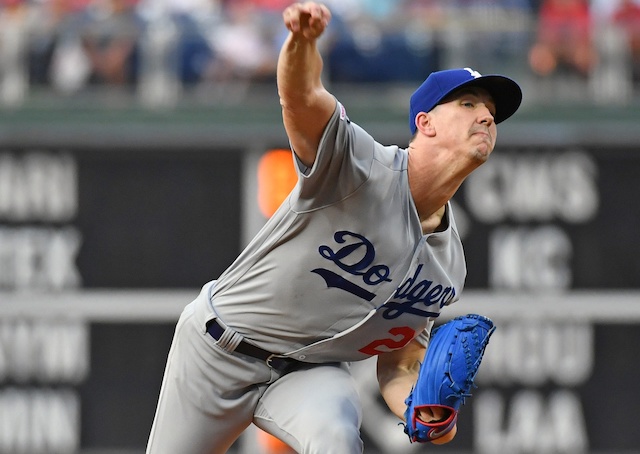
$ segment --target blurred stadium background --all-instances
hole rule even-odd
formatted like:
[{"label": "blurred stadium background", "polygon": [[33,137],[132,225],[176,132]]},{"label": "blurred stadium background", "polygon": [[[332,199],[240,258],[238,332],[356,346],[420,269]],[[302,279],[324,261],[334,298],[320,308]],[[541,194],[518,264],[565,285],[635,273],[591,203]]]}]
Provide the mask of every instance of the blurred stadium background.
[{"label": "blurred stadium background", "polygon": [[[196,296],[200,286],[220,273],[260,227],[291,184],[274,78],[275,61],[284,33],[279,14],[289,0],[1,0],[0,5],[0,452],[15,454],[62,453],[131,454],[144,452],[174,325],[181,308]],[[328,0],[335,17],[323,41],[326,84],[345,105],[352,120],[368,129],[380,142],[407,145],[407,102],[411,91],[433,70],[467,65],[483,73],[504,72],[522,83],[526,98],[518,115],[500,127],[498,145],[490,161],[464,184],[454,200],[468,260],[467,292],[445,317],[475,311],[494,318],[498,326],[479,376],[480,388],[462,411],[458,438],[437,452],[495,454],[640,454],[640,434],[634,423],[640,404],[638,350],[640,343],[640,126],[640,1],[628,0]],[[370,361],[353,366],[361,378],[365,415],[363,426],[367,454],[434,452],[437,448],[411,445],[379,399]],[[252,429],[233,448],[238,454],[288,452]]]}]

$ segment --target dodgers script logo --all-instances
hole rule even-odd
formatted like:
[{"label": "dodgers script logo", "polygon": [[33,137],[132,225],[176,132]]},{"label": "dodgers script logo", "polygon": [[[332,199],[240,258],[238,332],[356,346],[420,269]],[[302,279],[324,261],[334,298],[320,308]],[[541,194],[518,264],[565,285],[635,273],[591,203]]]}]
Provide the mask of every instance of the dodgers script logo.
[{"label": "dodgers script logo", "polygon": [[[361,278],[364,284],[371,285],[376,285],[384,281],[390,282],[389,276],[390,272],[389,267],[385,265],[373,265],[376,255],[374,245],[362,235],[346,231],[338,231],[333,235],[336,243],[345,245],[335,251],[326,245],[319,246],[319,252],[321,256],[332,262],[345,272]],[[328,287],[340,288],[370,302],[376,295],[356,284],[347,280],[333,271],[322,268],[317,268],[311,271],[323,277]]]},{"label": "dodgers script logo", "polygon": [[[328,288],[339,288],[367,301],[372,301],[376,295],[361,284],[371,287],[386,282],[391,282],[390,275],[390,270],[387,265],[375,263],[376,253],[374,245],[363,235],[347,231],[339,231],[334,234],[334,240],[340,246],[334,249],[327,245],[321,245],[318,250],[321,256],[354,277],[354,281],[349,280],[329,269],[323,268],[317,268],[310,271],[322,276]],[[455,287],[445,286],[428,279],[421,278],[420,274],[423,269],[423,265],[419,263],[412,276],[406,279],[396,290],[391,300],[378,308],[385,319],[395,319],[404,313],[408,313],[424,317],[438,317],[439,309],[451,301],[456,295]]]},{"label": "dodgers script logo", "polygon": [[[406,312],[424,317],[437,317],[441,308],[446,305],[455,297],[456,293],[455,288],[451,286],[444,286],[431,280],[425,279],[420,280],[420,273],[423,268],[423,263],[417,266],[413,275],[405,280],[398,288],[393,296],[392,300],[383,305],[380,309],[384,308],[383,317],[387,319],[391,319],[396,318]],[[429,307],[429,311],[424,309]]]}]

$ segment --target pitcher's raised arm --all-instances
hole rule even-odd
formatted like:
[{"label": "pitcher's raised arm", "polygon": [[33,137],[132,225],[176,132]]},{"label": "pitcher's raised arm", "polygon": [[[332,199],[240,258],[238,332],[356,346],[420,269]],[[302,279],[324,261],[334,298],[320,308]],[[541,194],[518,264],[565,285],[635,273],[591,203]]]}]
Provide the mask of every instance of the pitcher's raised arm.
[{"label": "pitcher's raised arm", "polygon": [[328,26],[331,16],[329,9],[324,5],[314,2],[294,3],[283,11],[283,19],[289,33],[279,55],[277,70],[278,91],[282,108],[283,122],[293,150],[301,161],[309,167],[313,164],[321,137],[327,123],[335,109],[336,100],[324,87],[321,80],[323,62],[316,43]]}]

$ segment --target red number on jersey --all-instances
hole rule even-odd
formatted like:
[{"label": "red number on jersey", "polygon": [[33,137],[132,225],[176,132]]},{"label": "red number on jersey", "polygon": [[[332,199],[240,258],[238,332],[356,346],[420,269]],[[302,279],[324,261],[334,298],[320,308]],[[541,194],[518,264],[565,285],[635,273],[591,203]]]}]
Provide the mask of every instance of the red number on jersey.
[{"label": "red number on jersey", "polygon": [[393,337],[391,338],[379,339],[372,342],[358,351],[370,355],[377,355],[402,348],[410,342],[415,336],[415,332],[412,328],[404,326],[406,327],[396,327],[389,330],[389,332]]}]

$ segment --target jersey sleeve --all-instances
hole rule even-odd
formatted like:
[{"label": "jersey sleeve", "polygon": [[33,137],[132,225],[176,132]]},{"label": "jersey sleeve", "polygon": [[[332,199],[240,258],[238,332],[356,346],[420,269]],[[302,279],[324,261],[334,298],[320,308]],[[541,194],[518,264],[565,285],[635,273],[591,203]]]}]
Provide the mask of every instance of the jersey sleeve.
[{"label": "jersey sleeve", "polygon": [[424,347],[427,348],[429,343],[431,332],[432,329],[434,325],[434,319],[430,319],[428,323],[424,330],[414,339]]},{"label": "jersey sleeve", "polygon": [[325,129],[319,145],[315,162],[311,168],[306,167],[294,156],[296,167],[300,181],[300,192],[297,209],[302,211],[313,209],[332,204],[347,197],[355,191],[369,178],[374,157],[375,141],[369,134],[357,125],[350,121],[342,104],[337,102],[335,111]]}]

